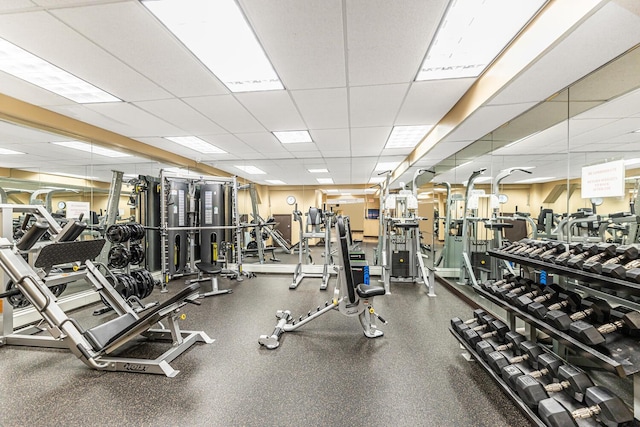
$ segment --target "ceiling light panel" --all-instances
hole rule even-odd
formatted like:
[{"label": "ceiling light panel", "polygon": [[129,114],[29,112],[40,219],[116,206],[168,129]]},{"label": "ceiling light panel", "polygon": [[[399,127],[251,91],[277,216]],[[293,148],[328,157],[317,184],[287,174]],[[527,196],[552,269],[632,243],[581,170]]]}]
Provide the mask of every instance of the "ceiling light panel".
[{"label": "ceiling light panel", "polygon": [[267,174],[264,171],[254,166],[245,166],[235,165],[234,167],[241,170],[246,173],[253,175]]},{"label": "ceiling light panel", "polygon": [[313,173],[328,173],[328,169],[324,168],[318,168],[316,169],[308,169],[308,172]]},{"label": "ceiling light panel", "polygon": [[52,144],[91,153],[94,154],[114,158],[130,157],[132,155],[121,152],[105,148],[91,144],[78,141],[66,141],[62,142],[52,142]]},{"label": "ceiling light panel", "polygon": [[279,131],[273,132],[274,136],[283,144],[302,143],[309,143],[313,142],[311,137],[308,131],[304,130],[305,131]]},{"label": "ceiling light panel", "polygon": [[142,2],[193,54],[223,82],[231,92],[241,92],[275,90],[280,90],[284,88],[244,15],[234,0],[156,0]]},{"label": "ceiling light panel", "polygon": [[433,126],[429,125],[425,125],[423,126],[395,126],[392,131],[385,145],[385,149],[400,148],[414,148],[422,138],[430,131]]},{"label": "ceiling light panel", "polygon": [[26,153],[15,151],[10,149],[0,148],[0,155],[15,155],[24,154]]},{"label": "ceiling light panel", "polygon": [[266,180],[267,183],[274,185],[285,185],[286,183],[280,180]]},{"label": "ceiling light panel", "polygon": [[511,0],[452,0],[432,42],[416,79],[417,81],[471,77],[478,77],[484,70],[513,39],[546,2],[546,0],[525,0],[515,2]]},{"label": "ceiling light panel", "polygon": [[3,39],[0,39],[0,70],[49,91],[79,103],[121,102],[121,100],[60,68]]},{"label": "ceiling light panel", "polygon": [[317,182],[320,184],[333,184],[334,182],[332,178],[317,178]]},{"label": "ceiling light panel", "polygon": [[226,151],[223,150],[199,138],[194,136],[186,136],[184,137],[164,137],[166,139],[188,148],[199,152],[205,154],[226,154]]}]

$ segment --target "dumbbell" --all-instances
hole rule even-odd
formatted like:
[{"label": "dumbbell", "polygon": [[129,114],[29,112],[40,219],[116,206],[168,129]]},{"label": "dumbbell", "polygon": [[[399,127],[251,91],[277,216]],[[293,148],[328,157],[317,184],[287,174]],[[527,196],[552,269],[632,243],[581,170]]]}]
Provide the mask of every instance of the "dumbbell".
[{"label": "dumbbell", "polygon": [[530,282],[533,283],[530,279],[526,279],[519,276],[513,279],[507,283],[500,285],[495,285],[490,288],[489,292],[500,297],[501,297],[513,289],[517,287],[522,286]]},{"label": "dumbbell", "polygon": [[500,251],[510,253],[517,249],[521,247],[528,247],[530,243],[534,241],[535,240],[529,239],[521,239],[520,241],[512,242],[504,244],[500,249]]},{"label": "dumbbell", "polygon": [[619,330],[624,334],[633,337],[640,337],[640,312],[628,308],[623,306],[619,306],[610,310],[610,315],[612,322],[597,327],[581,320],[572,323],[569,329],[570,335],[584,343],[593,346],[601,344],[605,342],[605,335]]},{"label": "dumbbell", "polygon": [[568,267],[578,269],[582,269],[583,264],[586,262],[602,262],[607,259],[615,255],[616,251],[616,245],[611,243],[597,243],[597,253],[588,257],[587,252],[583,252],[575,256],[568,260],[567,265]]},{"label": "dumbbell", "polygon": [[593,261],[585,261],[582,267],[583,270],[597,274],[602,274],[604,267],[608,265],[618,265],[623,262],[631,261],[637,259],[639,254],[637,245],[621,245],[616,248],[616,256],[610,258],[603,262]]},{"label": "dumbbell", "polygon": [[527,339],[524,336],[518,333],[513,331],[508,331],[504,336],[504,344],[498,345],[494,345],[488,341],[482,340],[476,343],[475,348],[476,352],[483,360],[487,360],[489,354],[495,351],[505,351],[511,349],[515,351],[519,351],[519,344]]},{"label": "dumbbell", "polygon": [[502,295],[502,299],[512,304],[513,304],[518,297],[522,295],[527,295],[533,297],[541,293],[541,289],[539,284],[531,281],[525,284],[506,293]]},{"label": "dumbbell", "polygon": [[519,376],[515,381],[515,389],[518,394],[525,404],[531,408],[536,408],[541,401],[549,397],[547,393],[564,391],[575,400],[579,402],[583,402],[587,389],[594,386],[594,384],[584,371],[570,365],[563,365],[558,368],[557,374],[560,382],[556,383],[550,383],[545,386],[536,379],[528,375]]},{"label": "dumbbell", "polygon": [[465,320],[460,319],[462,318],[455,317],[450,320],[451,325],[457,332],[460,325],[469,325],[477,321],[483,315],[487,314],[485,310],[481,309],[477,309],[473,311],[473,318]]},{"label": "dumbbell", "polygon": [[527,311],[531,314],[540,319],[543,319],[546,313],[551,310],[558,310],[566,308],[570,313],[578,310],[582,297],[573,291],[563,290],[558,293],[557,301],[547,306],[541,303],[534,302],[527,307]]},{"label": "dumbbell", "polygon": [[588,296],[581,301],[581,309],[571,314],[558,310],[551,310],[546,313],[543,320],[555,328],[562,331],[568,330],[573,322],[587,318],[597,323],[604,323],[608,320],[611,307],[606,300],[592,296]]},{"label": "dumbbell", "polygon": [[[603,274],[619,279],[625,280],[627,277],[627,273],[634,270],[639,270],[635,273],[640,273],[639,266],[640,268],[640,259],[636,259],[623,264],[610,264],[603,266],[602,273]],[[636,282],[640,282],[638,279],[640,275],[632,273],[632,275],[628,279]]]},{"label": "dumbbell", "polygon": [[501,370],[501,376],[511,389],[515,389],[515,382],[518,377],[528,375],[534,378],[547,378],[551,380],[556,380],[558,373],[558,368],[565,364],[563,360],[551,353],[543,353],[538,358],[538,365],[539,369],[528,373],[523,372],[517,365],[506,365]]},{"label": "dumbbell", "polygon": [[540,255],[549,251],[554,251],[557,246],[562,244],[561,242],[553,241],[546,241],[533,250],[527,253],[526,256],[533,259],[537,259]]},{"label": "dumbbell", "polygon": [[[487,323],[476,328],[464,330],[462,334],[463,339],[469,343],[474,348],[477,343],[482,340],[497,336],[499,339],[503,339],[510,329],[505,323],[497,319],[495,319]],[[485,328],[487,332],[480,334]]]},{"label": "dumbbell", "polygon": [[518,296],[513,302],[514,305],[522,309],[527,308],[530,304],[537,303],[543,303],[557,298],[560,293],[565,290],[558,285],[553,283],[545,286],[541,286],[542,294],[537,296],[526,294]]},{"label": "dumbbell", "polygon": [[[478,330],[484,329],[486,324],[495,319],[493,316],[487,313],[481,313],[479,308],[474,315],[478,314],[478,317],[474,317],[473,321],[470,323],[458,323],[454,325],[452,324],[458,335],[463,335],[464,331],[471,329]],[[457,317],[451,320],[458,322]]]},{"label": "dumbbell", "polygon": [[485,291],[490,292],[490,287],[495,286],[499,287],[512,281],[516,280],[518,278],[514,274],[508,273],[503,276],[503,278],[497,281],[490,281],[482,282],[480,285]]},{"label": "dumbbell", "polygon": [[533,369],[538,369],[538,364],[537,359],[545,351],[537,343],[530,341],[522,341],[518,347],[520,355],[510,359],[503,353],[499,351],[495,351],[487,355],[487,362],[489,365],[495,372],[500,373],[502,368],[506,366],[525,361],[527,361]]},{"label": "dumbbell", "polygon": [[605,388],[600,386],[595,386],[587,389],[585,395],[585,402],[588,407],[578,409],[574,411],[568,409],[554,398],[548,398],[539,402],[538,407],[538,414],[540,418],[547,426],[556,427],[578,426],[575,420],[580,419],[586,419],[596,416],[603,425],[610,427],[621,427],[630,424],[634,419],[633,415],[622,400]]},{"label": "dumbbell", "polygon": [[531,253],[541,248],[544,250],[544,248],[547,242],[545,241],[539,240],[531,241],[528,247],[522,247],[510,253],[513,255],[522,256],[522,257],[526,257]]},{"label": "dumbbell", "polygon": [[[580,256],[587,257],[598,253],[598,247],[596,244],[592,244],[574,243],[576,244],[570,244],[570,251],[562,254],[554,259],[553,262],[560,265],[566,266],[569,260],[576,256]],[[572,245],[573,245],[573,249],[571,249]]]},{"label": "dumbbell", "polygon": [[548,249],[540,253],[532,254],[531,253],[530,257],[535,260],[545,260],[548,258],[555,258],[555,256],[562,253],[566,251],[566,245],[561,242],[553,241],[548,244]]}]

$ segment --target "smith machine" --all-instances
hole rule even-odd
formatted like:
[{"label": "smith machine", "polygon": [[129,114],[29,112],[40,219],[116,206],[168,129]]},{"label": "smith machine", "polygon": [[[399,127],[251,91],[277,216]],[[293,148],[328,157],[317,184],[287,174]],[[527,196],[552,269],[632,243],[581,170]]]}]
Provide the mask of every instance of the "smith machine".
[{"label": "smith machine", "polygon": [[[171,279],[187,275],[198,274],[199,278],[191,281],[209,281],[210,287],[201,296],[208,296],[232,292],[229,290],[221,290],[217,288],[217,274],[235,278],[239,281],[243,280],[241,248],[242,244],[242,230],[238,210],[238,194],[239,186],[236,177],[231,178],[177,174],[162,170],[160,175],[161,187],[161,220],[162,272],[163,278],[162,291],[167,292],[166,284]],[[237,271],[228,269],[228,263],[236,261]],[[229,206],[228,213],[230,221],[225,220],[225,206]],[[203,273],[209,274],[211,278],[201,278]]]}]

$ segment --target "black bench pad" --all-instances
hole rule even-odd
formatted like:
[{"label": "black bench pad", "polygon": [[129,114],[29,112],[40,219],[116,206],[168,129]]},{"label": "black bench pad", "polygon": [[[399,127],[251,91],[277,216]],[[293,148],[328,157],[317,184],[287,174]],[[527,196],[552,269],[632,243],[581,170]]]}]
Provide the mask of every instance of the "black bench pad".
[{"label": "black bench pad", "polygon": [[370,298],[375,296],[384,295],[385,293],[385,288],[382,286],[376,286],[360,284],[356,288],[357,294],[362,298]]},{"label": "black bench pad", "polygon": [[186,287],[178,293],[155,307],[137,320],[134,314],[130,313],[125,314],[88,330],[84,332],[84,336],[91,344],[95,351],[100,351],[139,326],[146,323],[150,327],[161,320],[167,314],[161,314],[164,310],[174,304],[182,302],[190,296],[197,293],[200,287],[200,283],[193,283]]},{"label": "black bench pad", "polygon": [[195,264],[196,268],[205,273],[212,274],[216,274],[221,272],[222,268],[216,264],[201,262],[199,262]]}]

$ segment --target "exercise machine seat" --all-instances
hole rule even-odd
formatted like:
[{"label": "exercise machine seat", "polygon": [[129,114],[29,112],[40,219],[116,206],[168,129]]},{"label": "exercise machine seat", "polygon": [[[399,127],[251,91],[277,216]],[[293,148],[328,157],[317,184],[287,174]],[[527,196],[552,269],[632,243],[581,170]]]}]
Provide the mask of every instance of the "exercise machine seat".
[{"label": "exercise machine seat", "polygon": [[208,274],[216,274],[221,273],[222,269],[223,268],[219,266],[216,264],[203,262],[199,262],[195,264],[196,268],[197,268],[201,271]]},{"label": "exercise machine seat", "polygon": [[168,307],[182,302],[192,295],[197,294],[200,287],[200,283],[193,283],[172,297],[160,304],[156,306],[142,317],[137,319],[133,313],[127,313],[98,326],[92,328],[84,332],[85,337],[91,344],[95,351],[101,351],[139,326],[145,324],[150,327],[164,318],[168,313],[162,314]]},{"label": "exercise machine seat", "polygon": [[357,295],[362,298],[370,298],[376,296],[385,295],[385,290],[384,286],[375,286],[371,285],[359,284],[356,288]]}]

